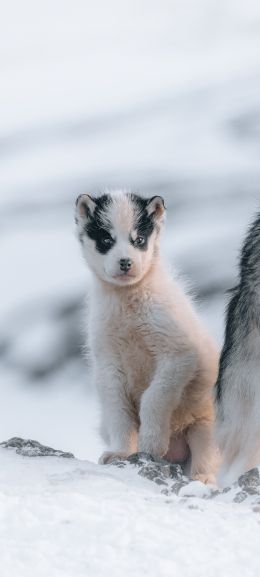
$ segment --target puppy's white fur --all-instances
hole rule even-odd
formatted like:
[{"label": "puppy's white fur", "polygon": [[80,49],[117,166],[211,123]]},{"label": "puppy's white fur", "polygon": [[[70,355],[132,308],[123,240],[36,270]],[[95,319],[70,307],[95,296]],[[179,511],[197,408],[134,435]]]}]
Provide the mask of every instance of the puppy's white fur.
[{"label": "puppy's white fur", "polygon": [[[136,451],[144,451],[158,457],[180,453],[185,460],[185,446],[189,446],[191,454],[191,476],[206,482],[214,481],[216,457],[212,439],[213,411],[212,388],[216,380],[218,355],[214,344],[199,320],[189,299],[168,272],[160,256],[159,244],[160,230],[164,213],[164,206],[161,198],[157,197],[147,204],[145,211],[155,226],[149,237],[146,250],[139,250],[133,244],[139,232],[135,228],[136,207],[130,195],[118,191],[109,193],[109,205],[103,215],[100,211],[98,222],[101,228],[108,225],[111,236],[117,241],[107,254],[101,254],[96,250],[95,241],[86,234],[88,219],[93,221],[96,201],[85,195],[80,198],[77,207],[77,218],[79,234],[83,247],[83,253],[88,265],[94,274],[90,297],[89,340],[93,363],[94,377],[100,400],[102,413],[101,434],[109,449],[101,458],[101,462],[107,462],[116,455],[127,456]],[[121,274],[117,265],[123,257],[132,259],[131,276]]]}]

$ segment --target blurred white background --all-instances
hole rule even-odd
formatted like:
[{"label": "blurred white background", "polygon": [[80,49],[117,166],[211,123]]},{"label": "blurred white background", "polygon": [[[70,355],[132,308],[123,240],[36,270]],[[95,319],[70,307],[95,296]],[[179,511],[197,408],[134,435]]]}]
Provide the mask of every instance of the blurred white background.
[{"label": "blurred white background", "polygon": [[98,411],[89,373],[81,351],[85,324],[84,297],[87,293],[88,277],[74,233],[74,201],[78,194],[108,186],[129,186],[148,195],[161,194],[166,200],[168,216],[163,245],[166,256],[190,281],[199,299],[202,317],[221,345],[226,289],[235,284],[238,251],[248,223],[259,208],[260,194],[260,4],[258,0],[97,0],[0,0],[0,362],[0,441],[15,435],[34,438],[90,459],[97,459],[100,443],[96,430]]}]

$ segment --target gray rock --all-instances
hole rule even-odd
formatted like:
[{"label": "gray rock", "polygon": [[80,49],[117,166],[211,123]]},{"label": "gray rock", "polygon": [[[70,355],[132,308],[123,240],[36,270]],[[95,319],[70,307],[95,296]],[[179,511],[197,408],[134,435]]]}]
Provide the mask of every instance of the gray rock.
[{"label": "gray rock", "polygon": [[154,482],[159,485],[165,485],[167,484],[165,480],[165,478],[159,465],[156,466],[153,462],[144,466],[139,469],[138,473],[139,475],[148,479]]},{"label": "gray rock", "polygon": [[241,491],[237,493],[233,500],[234,503],[241,503],[247,499],[248,495],[245,491]]},{"label": "gray rock", "polygon": [[248,494],[253,495],[260,494],[260,476],[258,468],[254,468],[239,477],[238,482],[239,487],[240,487]]},{"label": "gray rock", "polygon": [[135,453],[129,456],[126,460],[128,463],[133,464],[138,466],[142,466],[144,463],[149,462],[154,462],[155,460],[153,456],[151,454],[143,452],[137,452],[139,453]]},{"label": "gray rock", "polygon": [[172,464],[167,461],[163,459],[156,459],[150,454],[141,452],[130,455],[126,461],[137,466],[141,467],[149,462],[149,466],[154,466],[155,469],[161,471],[163,476],[169,478],[178,479],[182,478],[183,473],[180,465],[176,464]]},{"label": "gray rock", "polygon": [[137,466],[141,468],[145,466],[152,470],[153,469],[155,473],[159,474],[162,478],[175,479],[181,479],[183,475],[182,469],[180,465],[176,464],[172,464],[167,461],[163,459],[155,459],[151,454],[141,452],[130,455],[126,461]]},{"label": "gray rock", "polygon": [[[185,476],[180,465],[172,464],[165,460],[161,459],[156,459],[151,455],[147,453],[136,453],[125,459],[117,459],[112,464],[120,467],[124,467],[130,464],[135,466],[138,470],[138,475],[147,479],[161,486],[161,493],[167,496],[171,494],[179,495],[181,489],[190,483],[191,479]],[[237,483],[223,489],[212,489],[202,497],[207,500],[221,499],[221,495],[224,495],[230,492],[230,502],[239,503],[246,502],[252,506],[256,505],[255,498],[252,503],[252,497],[260,494],[260,478],[259,471],[257,468],[249,471],[240,477]],[[189,493],[186,498],[195,496]]]},{"label": "gray rock", "polygon": [[67,458],[74,458],[73,454],[69,452],[65,452],[58,450],[45,446],[34,440],[28,439],[24,439],[17,437],[13,437],[7,441],[0,443],[1,447],[9,449],[15,449],[15,452],[23,456],[32,457],[36,457],[51,456]]},{"label": "gray rock", "polygon": [[[168,485],[170,481],[175,480],[178,484],[178,489],[181,482],[182,486],[188,484],[188,479],[184,480],[183,473],[181,466],[176,464],[172,464],[163,459],[155,459],[151,454],[140,452],[131,455],[126,459],[116,459],[110,463],[120,468],[124,467],[128,464],[133,465],[139,469],[138,472],[139,475],[152,481],[159,485]],[[173,491],[172,486],[169,490]],[[177,486],[176,491],[177,493]]]},{"label": "gray rock", "polygon": [[222,494],[223,492],[224,494],[229,492],[231,489],[231,487],[226,487],[222,490]]},{"label": "gray rock", "polygon": [[178,495],[181,489],[186,486],[189,482],[188,478],[185,482],[185,480],[176,481],[171,487],[171,492],[177,495]]},{"label": "gray rock", "polygon": [[217,497],[223,493],[225,492],[223,491],[221,491],[217,489],[213,490],[212,490],[208,496],[205,497],[208,499],[213,499]]},{"label": "gray rock", "polygon": [[178,480],[186,479],[185,483],[189,482],[188,481],[188,478],[184,476],[183,471],[181,465],[177,464],[170,464],[168,463],[167,465],[169,469],[171,479]]},{"label": "gray rock", "polygon": [[118,456],[110,457],[109,462],[109,464],[115,466],[119,468],[124,468],[129,464],[134,465],[137,467],[141,467],[147,463],[150,462],[154,462],[154,460],[153,456],[147,453],[141,452],[137,453],[135,453],[126,458],[127,457]]}]

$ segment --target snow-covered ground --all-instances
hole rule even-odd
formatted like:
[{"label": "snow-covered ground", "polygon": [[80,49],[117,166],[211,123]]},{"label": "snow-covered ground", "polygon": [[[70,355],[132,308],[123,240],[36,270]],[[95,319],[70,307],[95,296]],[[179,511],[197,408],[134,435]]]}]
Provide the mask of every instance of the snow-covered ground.
[{"label": "snow-covered ground", "polygon": [[128,466],[123,469],[112,466],[102,467],[86,461],[53,457],[28,457],[15,454],[13,449],[0,448],[0,531],[1,577],[92,577],[103,577],[109,573],[114,577],[137,577],[147,575],[151,577],[171,577],[176,574],[186,577],[220,576],[255,577],[260,570],[259,551],[260,527],[259,506],[252,507],[249,502],[237,504],[232,501],[236,489],[215,498],[202,499],[202,495],[211,494],[200,482],[193,482],[182,488],[178,496],[173,493],[164,494],[161,486],[138,474],[135,466]]},{"label": "snow-covered ground", "polygon": [[[96,462],[102,447],[97,432],[98,408],[82,346],[85,320],[84,302],[89,280],[74,236],[74,200],[79,193],[107,186],[131,186],[147,195],[160,194],[165,197],[169,215],[163,240],[164,256],[189,279],[198,296],[201,315],[221,345],[226,290],[235,283],[238,249],[249,221],[260,204],[260,5],[258,0],[167,0],[22,0],[0,0],[0,391],[0,440],[18,435],[71,451],[81,458]],[[33,567],[37,566],[38,575],[102,575],[112,562],[116,574],[172,575],[175,570],[184,575],[204,575],[227,574],[255,575],[257,566],[256,542],[259,538],[257,515],[235,505],[204,503],[204,513],[187,508],[177,496],[169,503],[149,485],[136,486],[121,473],[106,472],[94,465],[33,461],[1,454],[1,511],[5,514],[6,532],[2,533],[0,545],[5,551],[6,575],[31,577]],[[74,523],[63,523],[62,503],[68,503]],[[19,547],[19,554],[12,569],[14,547]],[[44,547],[44,532],[48,533],[48,554]],[[57,484],[48,481],[57,472]],[[17,527],[12,519],[19,510]]]}]

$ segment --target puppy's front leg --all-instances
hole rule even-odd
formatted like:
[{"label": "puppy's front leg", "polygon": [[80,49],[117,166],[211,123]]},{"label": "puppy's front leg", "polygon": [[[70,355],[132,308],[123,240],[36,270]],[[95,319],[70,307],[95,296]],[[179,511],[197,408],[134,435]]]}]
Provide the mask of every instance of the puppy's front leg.
[{"label": "puppy's front leg", "polygon": [[192,352],[186,352],[176,355],[173,359],[166,357],[160,358],[153,380],[142,396],[140,410],[140,419],[141,423],[139,435],[139,450],[152,454],[153,456],[162,457],[167,453],[171,434],[171,417],[172,413],[178,406],[180,402],[183,390],[193,376],[196,365],[196,355]]},{"label": "puppy's front leg", "polygon": [[104,452],[98,461],[103,464],[108,463],[117,457],[127,457],[137,450],[137,417],[133,407],[126,393],[126,385],[124,372],[115,364],[111,363],[111,357],[106,364],[103,359],[101,364],[96,368],[95,375],[96,386],[100,397],[102,413],[101,420],[101,430],[103,434],[103,438],[108,442],[108,451]]},{"label": "puppy's front leg", "polygon": [[191,453],[191,477],[196,480],[199,480],[205,483],[216,483],[215,474],[218,463],[218,455],[215,447],[214,447],[212,431],[213,427],[213,423],[210,421],[203,420],[205,421],[198,421],[193,425],[192,425],[188,431],[188,442]]}]

